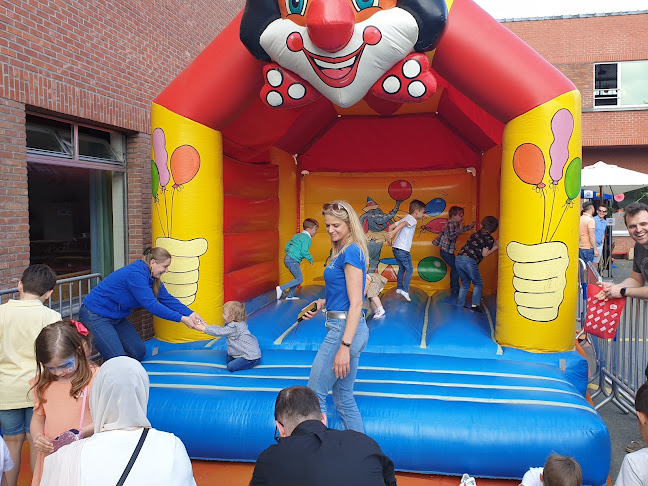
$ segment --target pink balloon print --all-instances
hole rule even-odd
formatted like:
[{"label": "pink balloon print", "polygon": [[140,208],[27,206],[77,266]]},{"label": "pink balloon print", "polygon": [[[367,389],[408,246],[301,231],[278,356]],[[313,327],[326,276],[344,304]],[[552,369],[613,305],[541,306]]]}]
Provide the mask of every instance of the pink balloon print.
[{"label": "pink balloon print", "polygon": [[554,185],[563,177],[563,170],[569,158],[569,151],[568,147],[569,141],[573,133],[574,125],[573,117],[570,111],[566,109],[560,109],[555,114],[551,122],[551,129],[554,136],[554,141],[551,146],[549,151],[551,162],[549,173]]},{"label": "pink balloon print", "polygon": [[165,147],[166,144],[164,131],[160,128],[155,128],[152,135],[152,143],[154,155],[154,160],[159,173],[160,186],[161,185],[163,190],[170,180],[170,173],[167,165],[168,159],[168,154]]}]

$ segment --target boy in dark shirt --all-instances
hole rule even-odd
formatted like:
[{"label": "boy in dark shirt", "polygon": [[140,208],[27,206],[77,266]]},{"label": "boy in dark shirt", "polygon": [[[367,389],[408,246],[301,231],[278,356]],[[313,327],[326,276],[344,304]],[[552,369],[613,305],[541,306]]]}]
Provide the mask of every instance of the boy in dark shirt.
[{"label": "boy in dark shirt", "polygon": [[465,302],[471,281],[473,284],[472,305],[470,309],[477,312],[483,312],[480,304],[483,285],[478,266],[482,259],[497,250],[498,246],[498,242],[490,235],[498,229],[498,220],[492,216],[487,216],[482,220],[480,229],[471,235],[469,239],[457,255],[455,262],[461,281],[461,287],[458,295],[457,306],[465,306]]}]

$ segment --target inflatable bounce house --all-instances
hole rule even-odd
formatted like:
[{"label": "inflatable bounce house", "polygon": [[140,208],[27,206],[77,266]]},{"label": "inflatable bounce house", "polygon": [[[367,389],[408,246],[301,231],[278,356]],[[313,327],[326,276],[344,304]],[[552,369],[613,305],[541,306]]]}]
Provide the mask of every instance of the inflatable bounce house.
[{"label": "inflatable bounce house", "polygon": [[[606,482],[610,461],[610,438],[604,422],[586,399],[587,363],[574,349],[578,258],[577,254],[581,152],[580,94],[568,79],[470,0],[248,0],[244,11],[161,93],[152,106],[152,219],[155,244],[167,248],[175,258],[164,280],[168,290],[213,324],[222,324],[222,304],[230,299],[247,302],[250,329],[259,340],[263,354],[259,367],[231,374],[225,368],[226,341],[157,319],[145,366],[151,377],[150,419],[155,426],[181,436],[192,458],[252,462],[273,440],[273,406],[279,389],[306,384],[315,353],[326,334],[323,315],[296,325],[299,309],[324,294],[322,275],[331,244],[321,217],[322,204],[338,199],[349,200],[361,218],[370,247],[369,272],[378,272],[393,282],[398,269],[384,230],[405,215],[412,198],[426,202],[426,217],[417,227],[411,252],[415,268],[408,303],[388,284],[382,298],[387,316],[374,320],[369,312],[370,342],[361,356],[355,391],[366,429],[401,471],[519,479],[530,466],[540,466],[552,452],[574,456],[583,467],[584,484],[598,486]],[[484,281],[484,314],[459,307],[449,291],[449,271],[432,242],[446,223],[451,206],[464,207],[466,225],[489,215],[499,218],[499,251],[479,265]],[[305,280],[294,300],[276,300],[275,285],[292,279],[283,265],[284,247],[307,217],[319,219],[321,227],[310,248],[316,263],[304,268]],[[329,424],[342,427],[331,401]],[[459,249],[471,233],[465,232],[456,243]]]}]

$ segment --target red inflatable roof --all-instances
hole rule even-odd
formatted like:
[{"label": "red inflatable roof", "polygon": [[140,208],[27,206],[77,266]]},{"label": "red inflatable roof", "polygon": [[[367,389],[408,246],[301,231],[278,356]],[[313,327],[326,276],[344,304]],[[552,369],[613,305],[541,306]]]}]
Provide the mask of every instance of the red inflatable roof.
[{"label": "red inflatable roof", "polygon": [[324,97],[302,108],[289,110],[267,107],[260,99],[263,63],[253,58],[239,40],[240,14],[155,101],[174,112],[222,132],[224,154],[242,162],[268,162],[268,149],[273,146],[297,155],[303,169],[341,171],[412,170],[477,166],[482,152],[501,143],[503,128],[508,121],[560,95],[575,89],[573,84],[529,47],[470,0],[455,0],[449,15],[448,27],[432,58],[432,67],[436,74],[439,86],[437,93],[421,107],[400,105],[368,99],[349,109],[338,109]]}]

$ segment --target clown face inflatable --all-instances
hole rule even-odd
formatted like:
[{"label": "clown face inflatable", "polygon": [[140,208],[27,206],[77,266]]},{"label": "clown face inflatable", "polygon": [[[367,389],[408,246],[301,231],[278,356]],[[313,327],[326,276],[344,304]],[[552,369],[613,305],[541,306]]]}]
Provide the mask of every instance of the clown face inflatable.
[{"label": "clown face inflatable", "polygon": [[400,103],[421,101],[428,98],[436,89],[436,80],[430,72],[428,58],[420,53],[433,49],[445,29],[448,11],[444,0],[248,0],[241,23],[240,36],[243,43],[258,60],[274,61],[264,69],[265,85],[261,93],[262,99],[271,106],[291,108],[310,103],[322,95],[340,107],[349,107],[361,100],[369,92],[376,96]]}]

